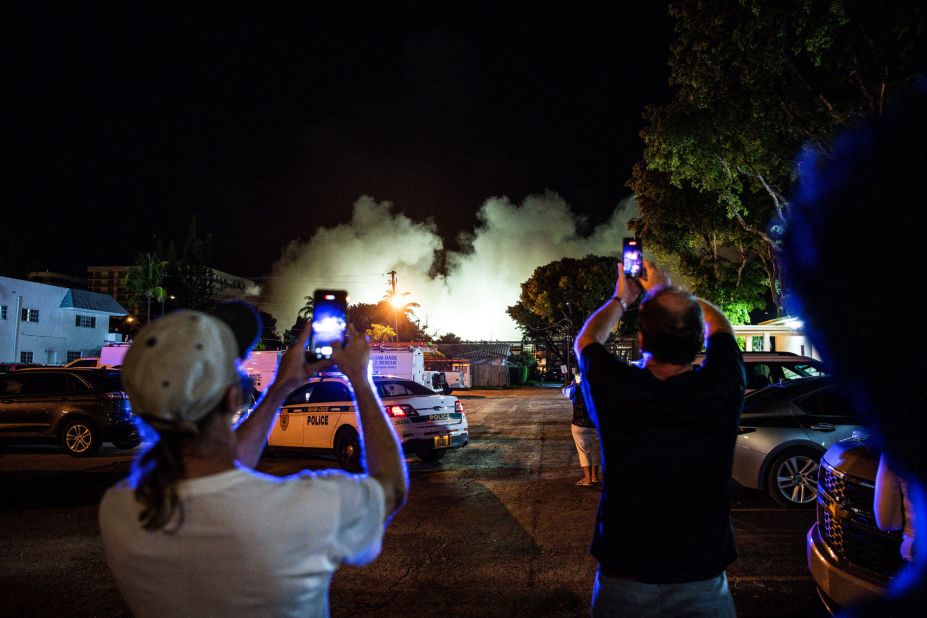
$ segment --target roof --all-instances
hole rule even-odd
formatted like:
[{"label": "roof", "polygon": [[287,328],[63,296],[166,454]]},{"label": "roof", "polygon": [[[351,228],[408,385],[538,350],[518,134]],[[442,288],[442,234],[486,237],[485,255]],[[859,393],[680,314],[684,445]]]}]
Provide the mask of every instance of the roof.
[{"label": "roof", "polygon": [[112,297],[106,294],[69,288],[60,305],[61,308],[70,308],[94,311],[116,315],[126,315],[128,312]]},{"label": "roof", "polygon": [[438,349],[448,358],[470,359],[483,358],[507,358],[511,353],[512,344],[508,343],[461,343],[459,344],[437,344]]}]

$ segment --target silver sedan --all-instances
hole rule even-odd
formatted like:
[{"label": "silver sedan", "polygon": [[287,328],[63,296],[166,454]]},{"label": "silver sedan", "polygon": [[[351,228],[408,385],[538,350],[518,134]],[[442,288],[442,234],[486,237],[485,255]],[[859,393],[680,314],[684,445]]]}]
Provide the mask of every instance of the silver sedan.
[{"label": "silver sedan", "polygon": [[743,486],[765,491],[780,504],[797,508],[814,506],[817,495],[818,463],[824,452],[834,443],[848,437],[863,427],[854,417],[849,405],[834,388],[829,378],[808,378],[772,385],[749,394],[746,398],[735,449],[732,477]]}]

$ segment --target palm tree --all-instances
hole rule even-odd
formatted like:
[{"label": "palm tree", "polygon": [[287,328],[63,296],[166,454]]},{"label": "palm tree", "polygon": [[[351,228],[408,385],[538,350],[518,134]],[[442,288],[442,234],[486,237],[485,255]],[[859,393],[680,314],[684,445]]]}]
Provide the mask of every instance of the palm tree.
[{"label": "palm tree", "polygon": [[149,253],[144,254],[140,253],[136,258],[135,264],[129,268],[125,280],[126,289],[131,294],[129,302],[137,307],[143,299],[147,302],[146,323],[150,322],[151,300],[162,302],[166,297],[166,291],[162,286],[167,262],[159,259],[156,255]]},{"label": "palm tree", "polygon": [[305,318],[307,319],[312,316],[314,309],[314,297],[310,295],[304,297],[305,303],[303,307],[298,311],[298,317]]}]

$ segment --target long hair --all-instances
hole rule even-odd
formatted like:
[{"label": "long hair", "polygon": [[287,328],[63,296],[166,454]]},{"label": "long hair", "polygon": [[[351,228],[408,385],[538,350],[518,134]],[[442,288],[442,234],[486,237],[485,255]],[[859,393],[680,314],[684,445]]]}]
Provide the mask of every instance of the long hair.
[{"label": "long hair", "polygon": [[[144,423],[157,435],[157,439],[133,464],[132,476],[135,497],[143,506],[139,518],[145,530],[154,531],[163,529],[167,533],[177,532],[183,522],[183,510],[177,490],[177,483],[184,478],[186,472],[182,456],[183,450],[198,440],[203,429],[216,412],[212,412],[195,423],[172,423],[149,418],[144,419]],[[174,518],[175,514],[179,515],[173,528],[167,529],[167,526]]]}]

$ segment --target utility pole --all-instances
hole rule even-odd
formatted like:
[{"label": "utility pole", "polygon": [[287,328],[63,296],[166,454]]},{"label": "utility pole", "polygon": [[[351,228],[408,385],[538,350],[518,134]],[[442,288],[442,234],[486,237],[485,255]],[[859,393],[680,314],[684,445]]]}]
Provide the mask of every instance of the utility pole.
[{"label": "utility pole", "polygon": [[387,273],[391,276],[390,283],[390,304],[392,305],[394,314],[394,330],[396,334],[396,341],[398,342],[399,338],[398,319],[398,313],[399,309],[396,304],[397,294],[397,278],[396,280],[397,271],[393,270]]}]

